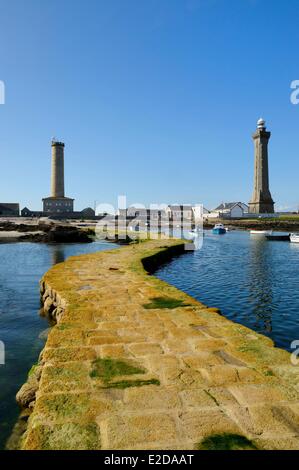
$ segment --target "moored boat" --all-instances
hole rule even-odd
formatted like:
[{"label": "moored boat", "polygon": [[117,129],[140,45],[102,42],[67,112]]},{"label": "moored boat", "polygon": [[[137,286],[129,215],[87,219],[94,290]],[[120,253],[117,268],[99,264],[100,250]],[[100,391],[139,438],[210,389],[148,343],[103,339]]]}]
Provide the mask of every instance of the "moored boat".
[{"label": "moored boat", "polygon": [[272,241],[290,241],[290,234],[275,234],[271,235],[266,235],[267,240]]},{"label": "moored boat", "polygon": [[299,233],[291,233],[290,236],[290,241],[293,243],[299,243]]},{"label": "moored boat", "polygon": [[263,236],[272,235],[273,231],[271,230],[252,230],[251,229],[250,234],[254,235],[258,235]]},{"label": "moored boat", "polygon": [[226,233],[226,229],[223,224],[216,224],[213,229],[213,231],[212,229],[213,234],[224,234]]}]

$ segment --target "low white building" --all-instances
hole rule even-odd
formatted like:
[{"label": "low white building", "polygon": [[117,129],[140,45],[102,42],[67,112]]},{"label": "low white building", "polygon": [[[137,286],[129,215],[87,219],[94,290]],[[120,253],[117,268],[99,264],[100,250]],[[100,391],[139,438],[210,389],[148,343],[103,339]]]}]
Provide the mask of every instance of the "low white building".
[{"label": "low white building", "polygon": [[235,219],[242,218],[248,214],[249,208],[247,204],[240,202],[232,202],[228,203],[223,203],[221,204],[208,214],[208,218],[233,218],[231,219],[237,218]]},{"label": "low white building", "polygon": [[150,220],[155,221],[159,221],[163,223],[175,222],[180,223],[200,223],[209,212],[202,204],[193,205],[189,204],[172,204],[168,205],[161,205],[161,207],[156,206],[150,208],[131,206],[126,209],[121,209],[117,212],[119,217],[128,218],[133,218],[148,221]]}]

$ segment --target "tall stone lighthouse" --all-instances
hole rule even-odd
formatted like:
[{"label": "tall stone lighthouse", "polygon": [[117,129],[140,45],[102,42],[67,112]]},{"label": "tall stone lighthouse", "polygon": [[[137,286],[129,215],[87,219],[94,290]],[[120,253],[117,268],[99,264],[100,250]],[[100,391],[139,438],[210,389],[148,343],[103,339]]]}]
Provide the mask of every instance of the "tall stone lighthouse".
[{"label": "tall stone lighthouse", "polygon": [[255,154],[254,184],[254,188],[252,198],[249,204],[249,212],[257,214],[270,213],[274,213],[274,203],[270,192],[269,185],[268,153],[268,143],[272,133],[266,130],[266,123],[262,118],[257,123],[257,129],[253,135]]},{"label": "tall stone lighthouse", "polygon": [[64,176],[64,153],[65,143],[57,141],[54,138],[51,143],[52,147],[52,162],[51,185],[51,196],[43,199],[43,212],[51,214],[68,214],[73,212],[74,199],[66,197],[65,198]]},{"label": "tall stone lighthouse", "polygon": [[65,144],[61,142],[52,141],[52,164],[51,187],[51,196],[54,198],[65,198],[64,183],[64,152]]}]

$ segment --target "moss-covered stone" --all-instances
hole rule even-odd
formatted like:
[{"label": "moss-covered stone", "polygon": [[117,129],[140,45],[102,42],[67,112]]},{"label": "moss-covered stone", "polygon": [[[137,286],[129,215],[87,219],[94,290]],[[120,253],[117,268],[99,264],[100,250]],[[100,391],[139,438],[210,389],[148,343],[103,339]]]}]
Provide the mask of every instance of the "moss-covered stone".
[{"label": "moss-covered stone", "polygon": [[66,392],[85,390],[90,389],[89,378],[89,374],[90,368],[88,364],[83,362],[72,362],[59,366],[50,366],[44,367],[41,383],[43,389],[45,393]]},{"label": "moss-covered stone", "polygon": [[43,419],[56,421],[77,420],[82,420],[82,418],[90,418],[86,415],[92,414],[90,395],[85,393],[78,394],[70,393],[58,393],[56,394],[42,395],[39,399],[37,405],[36,403],[35,411],[39,421]]},{"label": "moss-covered stone", "polygon": [[83,426],[77,423],[66,423],[53,426],[40,425],[35,427],[30,427],[24,440],[23,447],[29,450],[49,450],[53,451],[60,450],[100,450],[100,436],[96,424],[92,423]]},{"label": "moss-covered stone", "polygon": [[38,364],[34,364],[31,368],[28,373],[28,377],[31,377],[36,374],[39,369],[39,365]]},{"label": "moss-covered stone", "polygon": [[98,358],[93,362],[93,366],[90,375],[93,378],[98,378],[102,379],[105,384],[109,383],[114,377],[119,376],[133,375],[140,374],[144,374],[146,371],[142,368],[133,364],[123,361],[117,359],[107,358],[102,359]]},{"label": "moss-covered stone", "polygon": [[145,309],[175,309],[179,307],[186,307],[190,305],[185,303],[184,300],[167,297],[157,297],[153,298],[150,298],[151,302],[143,305]]}]

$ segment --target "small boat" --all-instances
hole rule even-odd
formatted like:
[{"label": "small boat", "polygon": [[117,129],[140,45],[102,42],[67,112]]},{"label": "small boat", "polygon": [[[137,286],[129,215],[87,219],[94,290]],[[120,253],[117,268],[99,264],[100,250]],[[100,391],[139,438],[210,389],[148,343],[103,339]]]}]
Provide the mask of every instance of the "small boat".
[{"label": "small boat", "polygon": [[299,233],[291,233],[290,236],[290,241],[293,243],[299,243]]},{"label": "small boat", "polygon": [[212,232],[214,234],[218,234],[218,235],[222,234],[226,234],[227,231],[223,224],[216,224],[213,229]]},{"label": "small boat", "polygon": [[266,235],[267,240],[272,241],[290,241],[290,234],[275,234],[271,235]]},{"label": "small boat", "polygon": [[255,235],[259,235],[263,236],[272,235],[273,231],[271,230],[252,230],[251,229],[250,234]]}]

